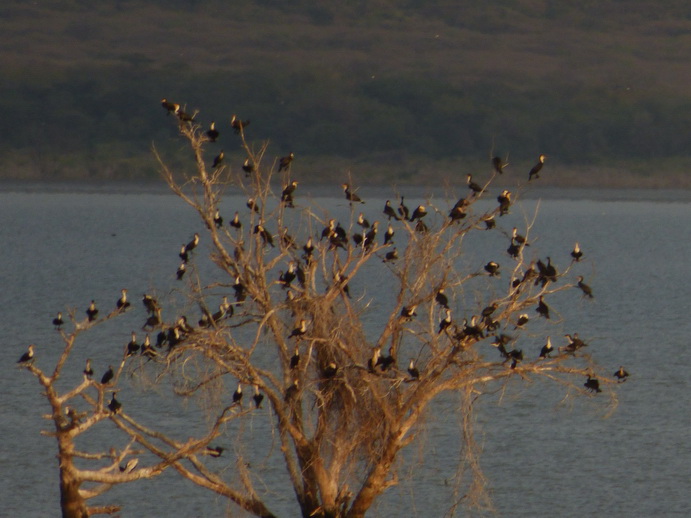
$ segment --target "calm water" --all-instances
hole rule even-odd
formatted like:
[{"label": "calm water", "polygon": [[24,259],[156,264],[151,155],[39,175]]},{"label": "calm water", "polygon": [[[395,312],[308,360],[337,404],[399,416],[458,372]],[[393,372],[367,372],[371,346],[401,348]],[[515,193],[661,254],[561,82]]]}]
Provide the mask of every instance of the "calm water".
[{"label": "calm water", "polygon": [[[553,304],[566,323],[554,324],[553,337],[575,330],[590,340],[593,355],[613,371],[622,363],[633,376],[619,388],[619,409],[606,419],[604,405],[590,399],[560,403],[559,394],[538,382],[524,387],[516,383],[504,398],[488,398],[478,411],[478,439],[484,449],[481,460],[500,516],[691,516],[691,415],[689,411],[689,288],[691,245],[691,205],[686,194],[597,193],[549,191],[539,201],[539,215],[533,230],[535,254],[551,255],[558,264],[568,262],[568,253],[577,239],[588,256],[580,270],[596,293],[592,303],[570,293]],[[104,308],[114,303],[124,286],[138,305],[141,292],[155,290],[162,299],[173,285],[178,249],[199,227],[192,211],[175,197],[151,192],[110,194],[66,188],[63,192],[17,191],[0,193],[2,259],[0,265],[3,293],[4,346],[0,350],[6,370],[0,380],[2,399],[0,466],[3,516],[57,516],[59,499],[54,440],[38,435],[46,407],[34,378],[13,366],[30,341],[38,345],[39,365],[48,365],[59,345],[50,322],[58,310],[75,306],[80,314],[93,298]],[[424,434],[424,447],[410,451],[401,470],[402,483],[384,496],[370,516],[444,516],[454,500],[453,483],[456,472],[459,423],[453,411],[457,403],[451,397],[440,402]],[[125,504],[121,516],[220,516],[226,511],[226,502],[167,476],[154,481],[118,487],[101,501]],[[85,343],[98,371],[115,362],[131,330],[141,326],[140,308],[112,327],[104,326]],[[248,451],[246,455],[263,468],[264,483],[274,488],[269,499],[280,516],[297,516],[290,491],[278,488],[282,473],[263,452]],[[194,404],[179,408],[168,394],[163,393],[146,411],[172,430],[195,416]],[[501,222],[506,229],[524,225],[538,207],[536,199],[525,201]],[[467,248],[481,260],[486,248],[505,249],[506,238],[490,237]],[[267,434],[267,420],[257,417],[229,434]],[[372,193],[365,208],[369,220],[379,218],[385,194]],[[244,198],[228,196],[221,210],[227,218],[244,206]],[[347,207],[339,201],[315,197],[320,206],[336,205],[337,217],[344,219]],[[133,386],[120,399],[133,401],[139,393]],[[404,480],[413,467],[417,476],[415,485]],[[429,461],[420,467],[413,462],[424,456]],[[410,193],[408,206],[421,203]],[[100,443],[96,435],[83,446]],[[232,477],[233,466],[221,463]],[[244,516],[233,507],[231,516]],[[506,254],[497,262],[510,263]],[[277,447],[267,439],[268,450]]]}]

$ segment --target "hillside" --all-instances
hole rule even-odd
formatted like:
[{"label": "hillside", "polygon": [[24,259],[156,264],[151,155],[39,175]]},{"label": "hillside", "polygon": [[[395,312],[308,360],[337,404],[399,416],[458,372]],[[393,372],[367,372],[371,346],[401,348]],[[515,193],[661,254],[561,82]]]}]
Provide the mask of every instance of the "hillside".
[{"label": "hillside", "polygon": [[547,153],[556,184],[664,185],[690,186],[688,140],[691,128],[691,4],[676,0],[660,3],[642,0],[569,3],[555,0],[496,0],[485,4],[463,1],[452,8],[440,1],[319,2],[160,0],[86,2],[47,0],[34,5],[12,0],[0,6],[0,85],[2,178],[145,179],[156,175],[150,149],[153,143],[184,162],[188,154],[178,148],[174,125],[159,106],[162,96],[186,104],[204,124],[215,119],[223,132],[220,145],[235,161],[228,120],[233,112],[252,121],[247,135],[256,141],[270,139],[272,157],[294,151],[297,156],[295,174],[316,181],[331,181],[348,171],[372,181],[422,182],[463,176],[467,169],[485,167],[491,150],[508,157],[518,172],[530,167],[539,153]]}]

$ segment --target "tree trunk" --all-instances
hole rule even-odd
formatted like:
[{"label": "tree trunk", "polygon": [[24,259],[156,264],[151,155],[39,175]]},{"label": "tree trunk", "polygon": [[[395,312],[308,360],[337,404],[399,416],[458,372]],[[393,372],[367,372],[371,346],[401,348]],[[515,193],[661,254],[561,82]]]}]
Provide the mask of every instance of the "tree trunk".
[{"label": "tree trunk", "polygon": [[[61,465],[60,469],[60,486],[61,500],[62,518],[88,518],[89,514],[87,510],[86,502],[79,493],[80,482],[74,478],[69,469]],[[61,464],[65,461],[61,459]]]}]

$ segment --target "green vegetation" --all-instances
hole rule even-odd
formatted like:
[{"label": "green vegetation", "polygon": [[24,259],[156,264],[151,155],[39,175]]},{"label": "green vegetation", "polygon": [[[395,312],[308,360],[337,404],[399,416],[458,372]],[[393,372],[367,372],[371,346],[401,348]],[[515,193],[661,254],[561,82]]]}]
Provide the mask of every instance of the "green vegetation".
[{"label": "green vegetation", "polygon": [[[302,162],[298,173],[324,182],[343,174],[343,170],[376,169],[375,180],[426,181],[444,169],[450,179],[467,165],[485,162],[491,150],[511,157],[511,165],[521,172],[543,151],[566,183],[594,182],[575,173],[602,168],[642,171],[618,176],[616,183],[688,185],[690,110],[691,8],[687,2],[671,0],[664,4],[645,0],[568,3],[551,0],[496,0],[489,3],[402,0],[342,2],[214,1],[54,1],[31,4],[7,1],[0,9],[0,84],[1,178],[148,178],[155,175],[148,142],[175,153],[174,131],[161,131],[159,101],[164,96],[200,112],[202,121],[216,113],[221,131],[229,134],[228,119],[233,112],[252,120],[247,137],[261,141],[271,134],[274,149],[293,150]],[[309,167],[329,156],[333,172]]]}]

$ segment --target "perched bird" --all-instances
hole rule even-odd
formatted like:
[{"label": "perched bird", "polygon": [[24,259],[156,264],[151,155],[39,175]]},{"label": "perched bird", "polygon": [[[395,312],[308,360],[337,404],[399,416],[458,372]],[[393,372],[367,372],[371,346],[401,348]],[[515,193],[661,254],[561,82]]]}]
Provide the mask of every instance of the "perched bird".
[{"label": "perched bird", "polygon": [[242,166],[242,168],[245,173],[246,177],[250,177],[252,173],[256,171],[255,165],[254,165],[250,159],[251,158],[246,158]]},{"label": "perched bird", "polygon": [[449,309],[448,302],[448,298],[443,287],[440,287],[437,291],[436,295],[435,296],[435,301],[441,306],[446,309]]},{"label": "perched bird", "polygon": [[418,206],[413,212],[409,219],[411,222],[417,219],[419,220],[427,214],[426,208],[422,205],[418,205]]},{"label": "perched bird", "polygon": [[220,457],[225,449],[225,448],[218,446],[214,447],[207,447],[205,451],[206,454],[214,458],[216,458]]},{"label": "perched bird", "polygon": [[233,403],[240,403],[243,395],[242,391],[242,387],[240,383],[238,383],[238,385],[234,393],[233,394],[232,399]]},{"label": "perched bird", "polygon": [[386,231],[384,235],[384,245],[391,243],[395,232],[393,228],[390,223],[389,223]]},{"label": "perched bird", "polygon": [[194,233],[192,240],[185,245],[185,251],[188,253],[192,251],[198,246],[200,239],[200,237],[198,233]]},{"label": "perched bird", "polygon": [[30,344],[27,351],[23,354],[22,355],[17,362],[18,364],[22,365],[26,365],[31,364],[34,358],[34,345]]},{"label": "perched bird", "polygon": [[311,258],[315,248],[313,242],[312,238],[313,237],[309,236],[306,243],[303,247],[303,250],[305,254],[305,258]]},{"label": "perched bird", "polygon": [[142,302],[148,314],[155,314],[160,309],[157,300],[149,294],[143,294]]},{"label": "perched bird", "polygon": [[395,246],[392,250],[386,253],[383,262],[390,262],[394,261],[398,259],[398,255],[396,247]]},{"label": "perched bird", "polygon": [[553,351],[553,347],[551,343],[550,337],[548,335],[546,343],[541,349],[539,357],[544,358],[549,357],[549,354]]},{"label": "perched bird", "polygon": [[254,234],[259,234],[263,242],[264,246],[268,243],[271,247],[275,247],[274,241],[272,236],[270,232],[266,230],[262,224],[257,224],[254,229]]},{"label": "perched bird", "polygon": [[219,133],[216,129],[214,120],[210,124],[209,130],[206,133],[207,137],[208,137],[210,142],[215,142],[219,135]]},{"label": "perched bird", "polygon": [[618,378],[619,382],[624,382],[629,375],[629,373],[628,372],[624,370],[623,366],[620,366],[618,370],[614,373],[614,377]]},{"label": "perched bird", "polygon": [[351,191],[350,188],[349,184],[345,183],[342,186],[344,193],[346,199],[352,204],[353,202],[358,203],[364,203],[360,197],[356,194]]},{"label": "perched bird", "polygon": [[398,211],[399,214],[403,220],[408,220],[409,218],[409,211],[408,207],[404,204],[404,196],[401,196],[401,199],[399,204]]},{"label": "perched bird", "polygon": [[494,171],[502,175],[504,167],[508,166],[508,162],[504,162],[499,156],[494,156],[492,159],[492,163]]},{"label": "perched bird", "polygon": [[348,277],[343,275],[337,271],[334,276],[334,283],[346,296],[350,298],[348,283]]},{"label": "perched bird", "polygon": [[529,320],[529,315],[525,313],[520,315],[516,322],[515,329],[519,328],[523,328],[523,327]]},{"label": "perched bird", "polygon": [[128,300],[127,299],[127,289],[122,289],[120,298],[117,300],[116,305],[117,309],[121,311],[124,310],[130,306],[130,304]]},{"label": "perched bird", "polygon": [[108,409],[114,414],[115,414],[119,413],[122,407],[122,405],[116,398],[116,393],[118,392],[113,392],[111,399],[107,406]]},{"label": "perched bird", "polygon": [[538,305],[536,309],[536,312],[541,316],[542,316],[547,319],[550,319],[549,308],[543,299],[543,296],[540,296]]},{"label": "perched bird", "polygon": [[416,380],[419,379],[420,375],[418,368],[415,365],[415,363],[413,359],[411,359],[408,368],[408,372],[412,378]]},{"label": "perched bird", "polygon": [[261,404],[264,398],[264,395],[260,393],[258,385],[254,385],[255,392],[253,396],[253,400],[257,409],[261,408]]},{"label": "perched bird", "polygon": [[182,261],[184,263],[188,262],[189,258],[189,255],[187,251],[187,247],[186,244],[182,244],[184,245],[181,245],[181,249],[178,255]]},{"label": "perched bird", "polygon": [[452,222],[458,221],[466,217],[468,215],[467,214],[462,206],[454,206],[448,215]]},{"label": "perched bird", "polygon": [[584,280],[583,276],[578,275],[577,279],[578,279],[577,285],[579,289],[580,288],[584,295],[590,298],[593,298],[592,290],[589,285],[586,284],[582,281]]},{"label": "perched bird", "polygon": [[101,384],[104,385],[108,384],[113,378],[114,376],[114,371],[112,365],[109,368],[104,374],[101,379]]},{"label": "perched bird", "polygon": [[119,466],[119,471],[125,473],[129,473],[133,471],[136,467],[138,465],[139,459],[135,458],[133,458],[128,461],[125,465]]},{"label": "perched bird", "polygon": [[54,318],[52,322],[56,329],[59,330],[64,323],[61,312],[58,312],[56,318]]},{"label": "perched bird", "polygon": [[136,335],[134,331],[131,334],[131,338],[130,342],[127,343],[126,348],[126,352],[125,356],[127,357],[131,356],[135,354],[139,351],[140,347],[136,339]]},{"label": "perched bird", "polygon": [[294,328],[288,338],[298,337],[298,338],[302,336],[307,333],[306,321],[305,319],[301,319],[298,326]]},{"label": "perched bird", "polygon": [[496,222],[493,214],[483,218],[485,225],[486,230],[490,230],[496,227]]},{"label": "perched bird", "polygon": [[290,152],[287,156],[281,157],[279,161],[279,166],[278,171],[280,172],[284,170],[288,170],[294,158],[294,153]]},{"label": "perched bird", "polygon": [[166,115],[170,115],[170,113],[174,113],[177,105],[175,103],[169,102],[166,98],[162,98],[161,103],[162,107],[166,110]]},{"label": "perched bird", "polygon": [[370,228],[370,224],[368,220],[365,218],[363,213],[361,212],[358,217],[356,221],[356,223],[364,229]]},{"label": "perched bird", "polygon": [[150,336],[147,334],[141,346],[141,355],[151,359],[158,355],[156,351],[153,347],[150,340]]},{"label": "perched bird", "polygon": [[583,254],[579,246],[579,242],[576,242],[574,248],[570,254],[575,262],[579,262]]},{"label": "perched bird", "polygon": [[323,374],[325,378],[331,378],[335,376],[338,370],[338,368],[337,364],[333,361],[332,361],[327,364],[327,365],[323,370]]},{"label": "perched bird", "polygon": [[213,168],[218,168],[216,167],[220,166],[223,161],[225,156],[223,150],[221,150],[219,154],[214,158],[212,165]]},{"label": "perched bird", "polygon": [[450,309],[446,308],[445,311],[445,316],[439,323],[438,335],[439,334],[441,334],[445,329],[451,325],[452,321]]},{"label": "perched bird", "polygon": [[239,218],[239,214],[238,211],[236,211],[233,218],[230,222],[230,226],[239,230],[242,228],[242,224]]},{"label": "perched bird", "polygon": [[499,203],[499,212],[500,216],[508,214],[512,202],[511,199],[511,193],[507,190],[503,190],[499,196],[496,198]]},{"label": "perched bird", "polygon": [[283,189],[281,197],[281,201],[286,203],[286,207],[294,207],[293,202],[293,198],[292,196],[297,187],[298,183],[297,181],[292,181]]},{"label": "perched bird", "polygon": [[574,333],[574,335],[566,334],[565,336],[569,343],[561,349],[569,353],[573,353],[582,348],[589,345],[579,338],[577,333]]},{"label": "perched bird", "polygon": [[584,384],[585,387],[592,392],[597,393],[603,392],[602,391],[599,386],[599,382],[596,378],[592,378],[589,374],[586,381]]},{"label": "perched bird", "polygon": [[243,120],[237,118],[235,114],[233,114],[230,123],[236,134],[240,134],[244,129],[244,128],[250,124],[250,120],[242,121]]},{"label": "perched bird", "polygon": [[400,314],[401,318],[405,319],[406,320],[411,320],[413,316],[417,316],[417,313],[415,312],[417,305],[412,305],[414,306],[404,306],[401,311]]},{"label": "perched bird", "polygon": [[220,213],[219,209],[216,209],[213,220],[214,220],[214,223],[217,228],[222,228],[223,224],[223,219]]},{"label": "perched bird", "polygon": [[526,239],[523,235],[518,234],[518,232],[517,227],[513,227],[512,231],[512,235],[511,239],[520,245],[530,246]]},{"label": "perched bird", "polygon": [[388,218],[390,221],[392,217],[394,220],[399,220],[399,218],[391,205],[390,200],[386,200],[385,205],[383,212]]},{"label": "perched bird", "polygon": [[260,209],[259,206],[256,201],[255,198],[252,197],[248,198],[248,199],[246,204],[248,208],[256,213],[260,213]]},{"label": "perched bird", "polygon": [[499,264],[493,261],[489,261],[484,267],[484,270],[491,276],[498,276],[499,274],[499,268],[500,268]]},{"label": "perched bird", "polygon": [[542,155],[539,155],[538,161],[529,172],[529,181],[530,181],[534,178],[532,177],[539,178],[539,173],[541,170],[543,166],[546,157],[544,154],[540,154]]},{"label": "perched bird", "polygon": [[295,369],[299,364],[300,358],[299,347],[297,346],[296,345],[293,356],[290,359],[290,369]]},{"label": "perched bird", "polygon": [[183,277],[186,271],[186,263],[183,261],[179,266],[176,273],[177,280],[181,280]]},{"label": "perched bird", "polygon": [[98,312],[98,309],[96,307],[95,302],[93,299],[86,311],[86,313],[88,317],[88,321],[91,322],[95,320],[97,316]]},{"label": "perched bird", "polygon": [[474,194],[478,194],[482,193],[484,189],[478,184],[472,180],[472,175],[467,173],[466,178],[467,184],[469,188]]},{"label": "perched bird", "polygon": [[88,379],[92,378],[94,372],[91,365],[91,360],[87,358],[86,362],[85,367],[83,371],[84,376]]},{"label": "perched bird", "polygon": [[191,115],[188,113],[182,110],[181,106],[179,104],[175,104],[175,108],[174,112],[175,114],[181,122],[194,122],[195,116],[196,115]]}]

